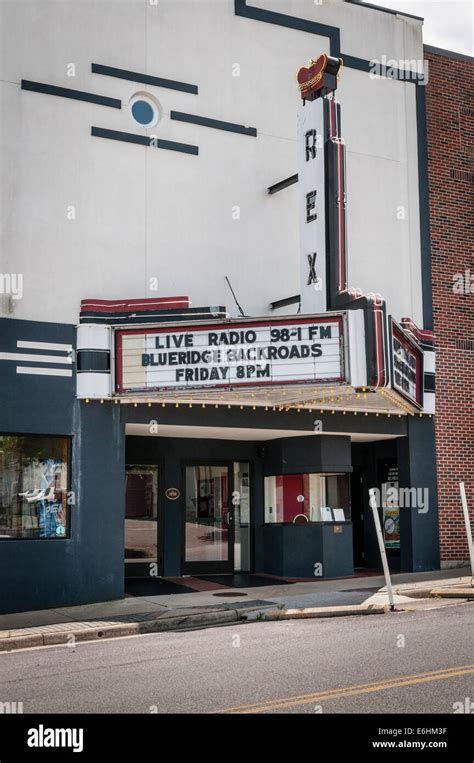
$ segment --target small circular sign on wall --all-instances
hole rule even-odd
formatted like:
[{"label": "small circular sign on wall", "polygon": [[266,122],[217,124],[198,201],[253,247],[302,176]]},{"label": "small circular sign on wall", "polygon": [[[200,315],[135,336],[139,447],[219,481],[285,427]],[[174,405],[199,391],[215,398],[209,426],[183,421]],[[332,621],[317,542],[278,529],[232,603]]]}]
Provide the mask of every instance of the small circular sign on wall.
[{"label": "small circular sign on wall", "polygon": [[301,494],[297,496],[297,501],[300,503],[304,502],[304,495],[301,495]]},{"label": "small circular sign on wall", "polygon": [[169,487],[165,492],[165,496],[170,500],[175,500],[179,498],[180,496],[180,491],[179,489],[174,487]]}]

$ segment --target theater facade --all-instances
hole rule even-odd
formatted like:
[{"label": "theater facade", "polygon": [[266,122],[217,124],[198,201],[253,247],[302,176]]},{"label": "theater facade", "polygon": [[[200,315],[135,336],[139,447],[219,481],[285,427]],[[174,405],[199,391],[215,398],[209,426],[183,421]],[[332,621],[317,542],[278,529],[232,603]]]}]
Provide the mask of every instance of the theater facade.
[{"label": "theater facade", "polygon": [[[402,66],[405,59],[423,59],[420,20],[349,2],[325,6],[285,2],[159,3],[159,8],[130,0],[110,19],[104,1],[79,9],[75,27],[59,2],[51,12],[69,42],[83,30],[72,77],[47,49],[33,78],[32,51],[15,57],[7,99],[27,134],[34,119],[36,143],[20,142],[12,120],[5,134],[12,147],[8,179],[22,176],[7,225],[7,250],[0,330],[0,534],[1,611],[7,612],[121,598],[126,575],[174,577],[252,572],[292,579],[335,578],[381,567],[367,490],[377,487],[386,549],[392,569],[410,572],[439,568],[435,443],[435,349],[432,329],[430,258],[427,214],[423,74]],[[383,69],[372,77],[371,65],[386,49],[399,64],[396,78]],[[29,24],[23,9],[7,3],[10,24]],[[115,29],[105,42],[90,31],[108,22]],[[380,49],[365,37],[369,23],[378,23]],[[406,32],[402,47],[395,42],[399,23]],[[148,37],[142,38],[141,14],[147,15]],[[35,211],[20,225],[19,220],[31,202]],[[198,39],[210,46],[207,59]]]}]

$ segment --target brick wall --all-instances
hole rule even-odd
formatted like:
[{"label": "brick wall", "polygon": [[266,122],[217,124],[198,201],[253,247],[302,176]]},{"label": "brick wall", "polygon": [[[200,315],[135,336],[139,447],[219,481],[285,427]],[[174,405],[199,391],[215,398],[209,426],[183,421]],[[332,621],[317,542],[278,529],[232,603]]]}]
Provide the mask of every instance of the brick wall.
[{"label": "brick wall", "polygon": [[429,77],[426,93],[430,221],[433,287],[434,328],[437,354],[436,401],[436,437],[441,555],[442,566],[448,566],[456,560],[468,560],[468,548],[459,495],[459,480],[465,482],[471,521],[474,527],[474,224],[474,99],[474,64],[425,50],[425,58],[429,63]]}]

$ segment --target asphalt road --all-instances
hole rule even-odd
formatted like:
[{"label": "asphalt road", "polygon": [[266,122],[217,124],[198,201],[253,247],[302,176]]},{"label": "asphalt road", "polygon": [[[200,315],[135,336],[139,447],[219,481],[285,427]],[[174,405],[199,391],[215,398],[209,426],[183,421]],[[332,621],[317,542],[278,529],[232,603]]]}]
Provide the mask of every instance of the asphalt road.
[{"label": "asphalt road", "polygon": [[172,712],[345,713],[453,713],[455,704],[474,700],[473,604],[461,604],[431,610],[361,617],[240,624],[219,628],[133,637],[66,647],[41,648],[0,654],[0,701],[22,702],[24,713],[99,712],[165,713]]}]

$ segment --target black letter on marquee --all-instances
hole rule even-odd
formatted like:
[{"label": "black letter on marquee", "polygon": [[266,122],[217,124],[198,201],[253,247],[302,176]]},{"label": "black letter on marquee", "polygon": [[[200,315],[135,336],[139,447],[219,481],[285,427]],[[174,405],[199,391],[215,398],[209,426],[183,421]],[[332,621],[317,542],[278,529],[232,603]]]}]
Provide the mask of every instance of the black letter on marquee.
[{"label": "black letter on marquee", "polygon": [[309,161],[310,158],[313,159],[316,157],[316,142],[317,134],[315,129],[312,129],[305,133],[305,147],[306,161]]},{"label": "black letter on marquee", "polygon": [[317,218],[317,213],[311,214],[311,210],[315,209],[316,203],[316,197],[317,191],[315,190],[306,194],[306,217],[307,223],[311,222]]},{"label": "black letter on marquee", "polygon": [[316,273],[315,265],[317,253],[307,254],[307,258],[309,266],[309,271],[307,285],[312,285],[310,284],[315,283],[318,281]]}]

